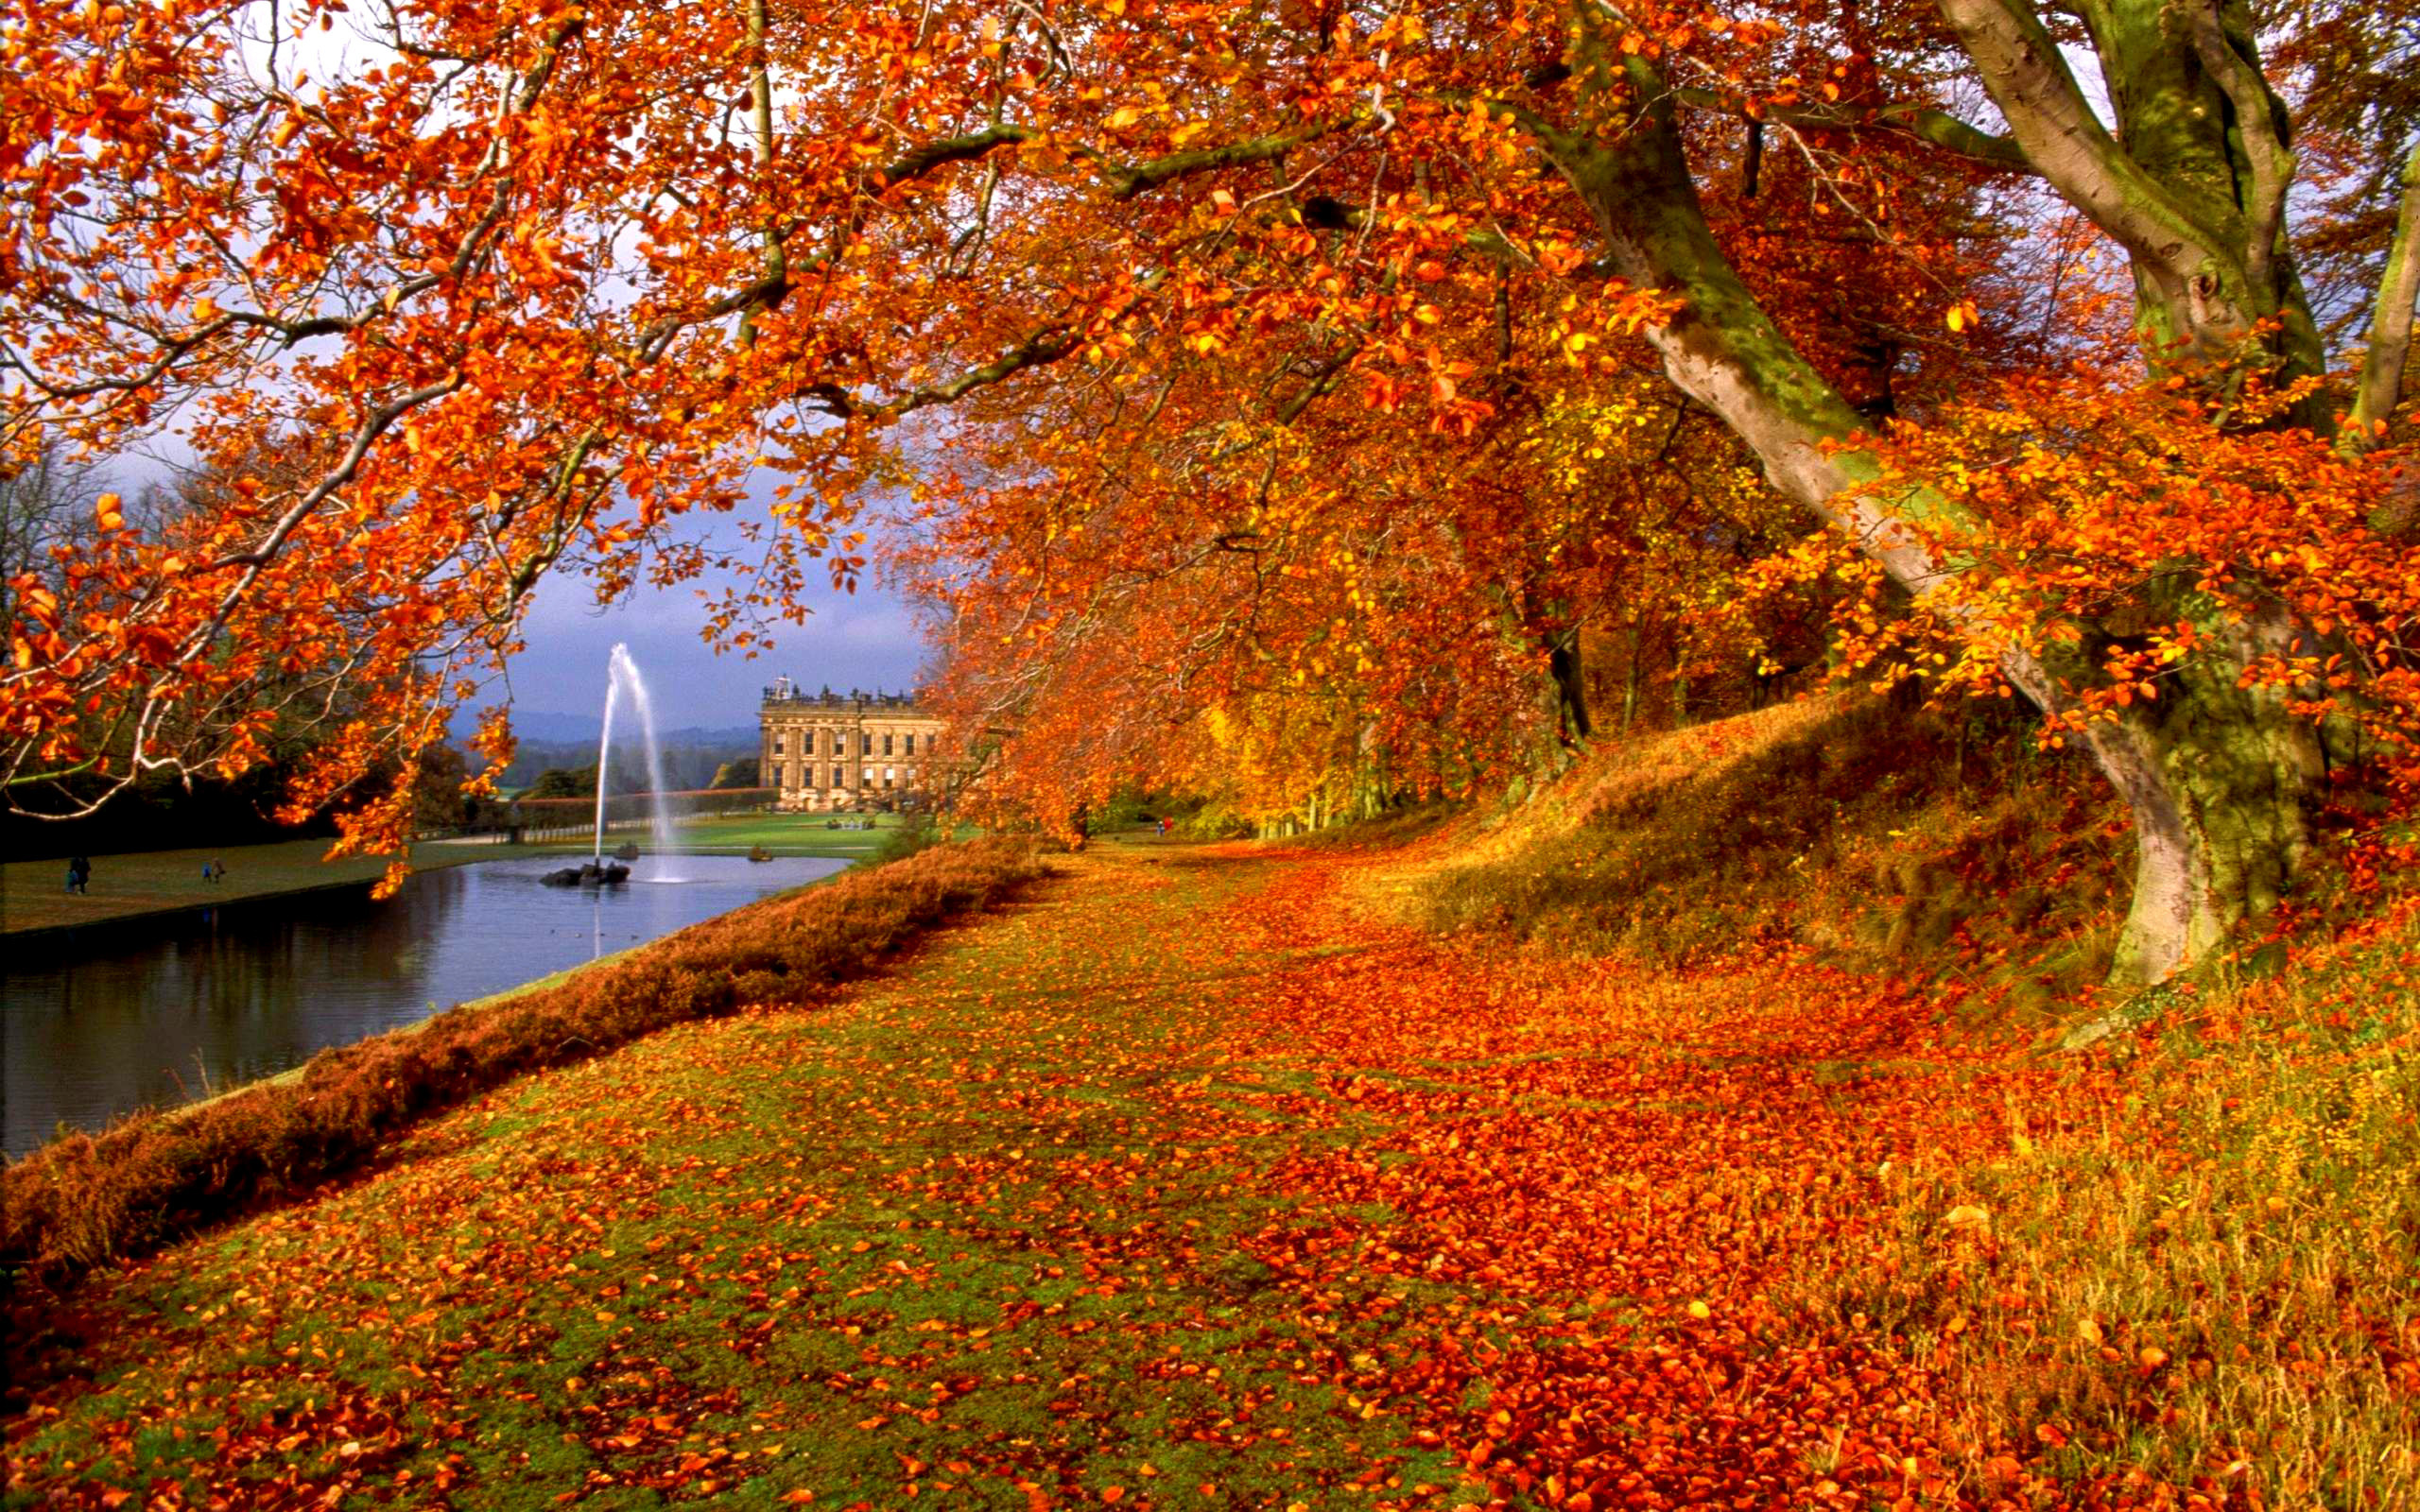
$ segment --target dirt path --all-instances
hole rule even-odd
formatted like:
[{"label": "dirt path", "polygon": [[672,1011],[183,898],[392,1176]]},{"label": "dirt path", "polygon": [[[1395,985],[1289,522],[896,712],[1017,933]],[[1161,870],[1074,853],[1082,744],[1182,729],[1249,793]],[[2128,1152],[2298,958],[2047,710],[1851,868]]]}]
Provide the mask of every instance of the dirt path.
[{"label": "dirt path", "polygon": [[1090,859],[1001,917],[950,934],[826,1012],[756,1015],[674,1030],[576,1069],[533,1078],[427,1128],[374,1175],[87,1287],[27,1410],[10,1418],[10,1504],[449,1505],[1036,1506],[1114,1502],[1175,1507],[1758,1506],[1993,1500],[1990,1487],[1946,1477],[1925,1369],[1872,1359],[1859,1342],[1878,1317],[1820,1321],[1799,1308],[1818,1279],[1869,1261],[1885,1162],[1966,1159],[2001,1144],[2006,1071],[1910,1049],[1926,1008],[1777,961],[1762,975],[1645,979],[1373,924],[1348,902],[1351,858],[1171,849]]}]

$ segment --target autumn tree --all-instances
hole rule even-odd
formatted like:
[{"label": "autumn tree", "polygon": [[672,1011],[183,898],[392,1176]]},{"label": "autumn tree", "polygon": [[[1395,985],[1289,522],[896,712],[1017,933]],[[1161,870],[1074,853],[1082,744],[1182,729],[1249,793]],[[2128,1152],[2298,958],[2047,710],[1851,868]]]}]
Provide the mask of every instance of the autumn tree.
[{"label": "autumn tree", "polygon": [[27,460],[0,476],[0,580],[10,620],[19,614],[15,600],[20,580],[55,589],[62,577],[63,563],[92,533],[94,507],[105,488],[96,468],[69,458],[64,448],[56,444],[37,449]]},{"label": "autumn tree", "polygon": [[[1909,473],[1868,438],[1888,418],[1920,425],[1996,363],[2069,361],[2027,308],[1985,297],[2007,244],[2063,214],[2125,263],[2150,378],[2194,386],[2209,435],[2259,426],[2332,438],[2356,487],[2395,460],[2370,449],[2399,403],[2414,238],[2374,231],[2338,268],[2373,287],[2312,291],[2289,198],[2300,165],[2291,109],[2238,0],[2084,0],[2070,13],[2009,0],[1749,8],[1488,3],[1310,9],[1205,0],[894,7],[803,4],[119,8],[32,1],[8,24],[0,155],[9,188],[0,270],[9,467],[60,440],[98,456],[161,427],[229,465],[282,437],[312,463],[288,480],[235,468],[233,499],[191,538],[154,540],[104,504],[67,591],[27,600],[0,693],[11,782],[93,758],[70,712],[104,710],[139,735],[114,770],[249,759],[239,689],[263,672],[345,662],[376,697],[326,748],[299,800],[424,742],[505,655],[540,574],[585,569],[608,595],[645,573],[674,580],[713,564],[683,519],[738,507],[752,468],[784,477],[747,558],[754,586],[716,607],[706,630],[743,645],[796,596],[814,556],[852,573],[851,500],[871,481],[907,482],[951,507],[999,508],[1005,534],[1071,528],[1127,458],[1175,476],[1164,421],[1182,421],[1197,494],[1156,483],[1120,496],[1201,550],[1253,529],[1253,508],[1334,512],[1340,541],[1384,538],[1383,510],[1423,495],[1443,455],[1395,439],[1514,424],[1561,376],[1492,386],[1503,327],[1593,380],[1640,355],[1753,456],[1771,485],[1991,650],[1999,674],[2069,726],[2133,810],[2141,863],[2120,971],[2161,977],[2295,882],[2318,754],[2308,627],[2284,598],[2206,591],[2261,579],[2195,562],[2034,604],[2041,619],[2011,627],[1965,613],[1958,587],[1993,524],[1954,479]],[[1062,456],[1001,487],[955,475],[940,411],[993,425],[1023,407]],[[1363,427],[1350,465],[1410,471],[1333,501],[1305,425]],[[2192,649],[2121,705],[2107,653],[2163,625]],[[2326,309],[2367,304],[2360,367],[2330,369]],[[360,812],[354,844],[399,833],[409,805],[404,789]],[[1084,603],[1080,576],[1047,584],[1052,602]]]}]

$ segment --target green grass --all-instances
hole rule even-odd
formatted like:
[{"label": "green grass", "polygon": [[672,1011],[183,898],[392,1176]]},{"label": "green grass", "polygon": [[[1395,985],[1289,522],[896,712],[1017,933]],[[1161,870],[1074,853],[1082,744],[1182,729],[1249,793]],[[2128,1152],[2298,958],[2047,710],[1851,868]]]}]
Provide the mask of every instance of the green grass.
[{"label": "green grass", "polygon": [[[326,861],[327,840],[301,839],[265,845],[188,849],[95,856],[92,879],[83,896],[64,892],[64,860],[11,861],[0,865],[0,934],[112,920],[326,887],[372,883],[387,869],[384,856]],[[873,831],[829,831],[824,816],[765,814],[689,820],[676,830],[682,849],[706,853],[739,854],[760,845],[777,856],[861,860],[873,854],[900,821],[894,816],[875,816]],[[413,868],[424,870],[525,855],[588,854],[593,847],[585,838],[519,846],[430,841],[412,847]],[[214,859],[225,862],[228,877],[216,885],[201,880],[202,865]],[[645,837],[637,831],[614,830],[613,844]]]},{"label": "green grass", "polygon": [[[374,882],[387,869],[384,856],[325,861],[328,840],[301,839],[256,846],[192,849],[93,856],[94,869],[85,895],[64,892],[64,860],[11,861],[0,865],[0,934],[92,923],[318,888]],[[417,869],[436,869],[516,852],[497,847],[447,845],[438,841],[414,846],[411,860]],[[216,884],[202,881],[201,867],[215,858],[226,863],[227,879]]]},{"label": "green grass", "polygon": [[[411,1140],[379,1177],[299,1212],[267,1216],[180,1251],[99,1300],[106,1326],[73,1368],[92,1373],[14,1451],[10,1506],[137,1486],[259,1497],[298,1481],[360,1500],[445,1492],[455,1506],[523,1507],[582,1490],[603,1506],[696,1500],[752,1508],[810,1489],[818,1505],[900,1505],[902,1496],[955,1490],[967,1504],[1015,1508],[1118,1495],[1177,1505],[1368,1504],[1338,1488],[1364,1473],[1449,1483],[1449,1469],[1351,1395],[1352,1359],[1422,1287],[1309,1304],[1259,1258],[1303,1218],[1251,1173],[1355,1141],[1353,1110],[1308,1126],[1270,1115],[1270,1101],[1317,1093],[1300,1068],[1234,1066],[1211,1050],[1217,993],[1166,965],[1167,941],[1255,881],[1259,868],[1184,869],[1167,882],[1129,864],[1106,885],[941,943],[908,972],[835,1015],[767,1014],[665,1032],[596,1062],[522,1081]],[[1220,965],[1280,967],[1288,952]]]},{"label": "green grass", "polygon": [[902,821],[897,816],[840,816],[840,824],[873,823],[873,830],[828,830],[829,816],[795,814],[752,814],[685,820],[676,831],[682,849],[715,853],[745,852],[752,846],[761,845],[777,855],[858,858],[873,852]]}]

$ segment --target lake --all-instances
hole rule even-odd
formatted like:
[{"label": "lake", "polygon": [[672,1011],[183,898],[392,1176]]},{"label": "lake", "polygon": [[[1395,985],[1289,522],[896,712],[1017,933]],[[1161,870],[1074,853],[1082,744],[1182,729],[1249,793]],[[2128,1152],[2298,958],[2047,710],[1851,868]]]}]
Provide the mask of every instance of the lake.
[{"label": "lake", "polygon": [[[0,1077],[5,1079],[5,1151],[14,1158],[50,1140],[62,1123],[93,1130],[136,1107],[170,1105],[302,1064],[319,1051],[419,1021],[445,1007],[519,986],[844,869],[846,860],[789,857],[758,864],[735,855],[644,858],[628,885],[600,889],[545,887],[541,875],[580,858],[549,855],[486,862],[412,875],[394,898],[373,902],[360,887],[233,903],[205,913],[137,919],[0,944],[9,954],[0,1023]],[[649,880],[660,869],[686,880]]]}]

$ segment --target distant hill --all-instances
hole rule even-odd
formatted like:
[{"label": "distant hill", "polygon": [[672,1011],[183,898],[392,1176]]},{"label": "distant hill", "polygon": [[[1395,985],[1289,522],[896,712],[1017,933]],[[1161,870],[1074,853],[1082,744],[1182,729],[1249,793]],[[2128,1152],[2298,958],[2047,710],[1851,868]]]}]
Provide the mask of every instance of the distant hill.
[{"label": "distant hill", "polygon": [[[515,710],[512,715],[513,730],[525,747],[534,745],[561,746],[584,744],[591,748],[590,760],[594,760],[594,748],[601,733],[601,718],[597,713],[577,714],[547,711]],[[758,728],[752,724],[722,727],[686,727],[658,731],[659,744],[666,748],[676,746],[745,747],[743,754],[753,753],[759,737]],[[465,742],[477,728],[476,711],[457,711],[450,728],[457,744]]]}]

